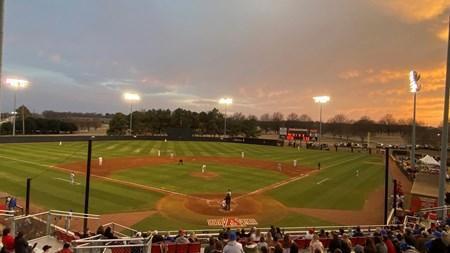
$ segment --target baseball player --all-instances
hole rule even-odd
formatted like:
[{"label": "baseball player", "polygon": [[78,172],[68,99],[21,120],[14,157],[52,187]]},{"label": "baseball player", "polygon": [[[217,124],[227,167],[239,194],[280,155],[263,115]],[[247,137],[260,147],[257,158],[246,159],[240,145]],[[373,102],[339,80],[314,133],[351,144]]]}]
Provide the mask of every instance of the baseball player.
[{"label": "baseball player", "polygon": [[72,185],[75,184],[75,173],[72,171],[70,174],[70,180]]},{"label": "baseball player", "polygon": [[205,173],[206,169],[206,164],[203,164],[202,167],[202,173]]},{"label": "baseball player", "polygon": [[104,158],[100,157],[99,156],[98,161],[99,166],[102,166],[103,160],[103,159]]}]

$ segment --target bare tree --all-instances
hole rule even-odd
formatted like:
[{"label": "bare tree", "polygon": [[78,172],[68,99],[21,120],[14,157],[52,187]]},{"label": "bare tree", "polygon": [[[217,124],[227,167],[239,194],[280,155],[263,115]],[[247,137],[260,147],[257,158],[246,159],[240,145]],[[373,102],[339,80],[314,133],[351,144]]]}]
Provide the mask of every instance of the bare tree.
[{"label": "bare tree", "polygon": [[265,113],[260,116],[260,121],[270,121],[271,119],[269,114],[267,113]]},{"label": "bare tree", "polygon": [[299,116],[299,121],[306,122],[311,122],[312,120],[312,119],[309,115],[305,114],[303,114]]},{"label": "bare tree", "polygon": [[299,118],[298,114],[291,112],[293,113],[290,113],[287,117],[287,121],[298,121],[299,119]]}]

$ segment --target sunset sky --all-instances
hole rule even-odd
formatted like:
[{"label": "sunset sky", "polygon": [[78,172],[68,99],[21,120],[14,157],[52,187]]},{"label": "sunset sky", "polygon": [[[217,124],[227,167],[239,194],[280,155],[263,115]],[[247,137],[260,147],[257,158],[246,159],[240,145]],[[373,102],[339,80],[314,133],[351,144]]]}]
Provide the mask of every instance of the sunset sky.
[{"label": "sunset sky", "polygon": [[[450,12],[450,0],[398,0],[216,0],[175,0],[171,1],[135,0],[130,1],[116,0],[6,0],[3,68],[4,76],[25,78],[31,82],[30,87],[17,93],[18,104],[25,104],[36,113],[45,110],[95,112],[128,112],[129,107],[120,95],[125,91],[136,91],[143,97],[137,108],[184,108],[199,111],[218,107],[217,102],[220,97],[229,96],[235,100],[229,111],[257,115],[274,112],[306,114],[318,120],[319,108],[311,98],[316,95],[330,95],[332,100],[324,108],[324,119],[342,113],[353,119],[366,115],[376,120],[389,112],[400,119],[412,118],[412,96],[409,92],[408,71],[414,69],[421,73],[423,89],[418,95],[417,120],[428,125],[439,125],[442,119],[447,43],[447,23]],[[2,87],[1,111],[11,111],[13,106],[11,89]]]}]

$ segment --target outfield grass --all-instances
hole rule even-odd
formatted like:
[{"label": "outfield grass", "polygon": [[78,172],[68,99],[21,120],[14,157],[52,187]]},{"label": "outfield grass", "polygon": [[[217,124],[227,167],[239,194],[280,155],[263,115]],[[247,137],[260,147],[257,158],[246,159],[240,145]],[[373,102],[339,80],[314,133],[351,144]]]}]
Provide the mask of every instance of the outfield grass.
[{"label": "outfield grass", "polygon": [[[375,188],[380,186],[383,181],[384,175],[382,168],[382,164],[376,157],[365,155],[359,155],[352,158],[343,158],[335,161],[334,165],[330,164],[318,173],[297,181],[273,190],[268,194],[287,206],[292,207],[317,208],[328,209],[346,209],[357,210],[362,208],[368,196]],[[356,177],[356,170],[359,170],[359,175]]]},{"label": "outfield grass", "polygon": [[[145,141],[93,141],[93,159],[101,156],[105,159],[114,157],[147,156],[156,156],[159,150],[162,156],[168,156],[173,153],[177,156],[201,156],[240,157],[243,151],[248,158],[290,163],[295,159],[300,165],[316,168],[319,161],[323,170],[308,177],[288,184],[266,193],[288,207],[300,207],[356,210],[361,208],[370,192],[383,184],[382,161],[380,157],[359,153],[311,150],[244,144],[209,142]],[[69,179],[68,173],[59,171],[47,166],[86,160],[87,142],[65,142],[61,147],[58,142],[53,143],[0,144],[0,175],[2,179],[0,190],[21,197],[25,196],[25,182],[27,177],[32,177],[32,202],[44,208],[81,211],[84,200],[84,177],[80,175],[76,176],[81,185],[72,185],[65,180]],[[111,177],[154,187],[158,187],[188,194],[199,194],[220,193],[230,188],[236,193],[248,192],[287,178],[284,174],[273,171],[229,166],[225,164],[208,164],[208,171],[217,173],[219,177],[209,180],[189,176],[191,172],[200,171],[201,164],[187,163],[182,167],[175,165],[162,165],[115,172]],[[93,178],[91,182],[91,191],[90,212],[95,213],[110,213],[143,210],[155,210],[155,206],[162,194]],[[206,226],[173,219],[160,214],[156,214],[137,225],[161,229],[178,228],[181,223],[187,228],[194,228]],[[295,213],[279,218],[278,222],[294,225],[309,225],[308,220],[315,224],[330,225],[325,221],[318,220]],[[359,170],[359,177],[355,176],[355,170]]]}]

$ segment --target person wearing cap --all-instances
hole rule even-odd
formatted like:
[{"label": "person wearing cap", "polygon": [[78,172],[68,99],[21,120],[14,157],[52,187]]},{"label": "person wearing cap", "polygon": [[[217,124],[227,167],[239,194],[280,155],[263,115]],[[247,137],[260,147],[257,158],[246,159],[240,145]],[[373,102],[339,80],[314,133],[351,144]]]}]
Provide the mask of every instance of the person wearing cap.
[{"label": "person wearing cap", "polygon": [[49,245],[45,245],[45,247],[44,245],[42,249],[43,253],[49,253],[49,251],[52,247]]},{"label": "person wearing cap", "polygon": [[180,244],[185,244],[189,243],[189,241],[185,236],[185,231],[182,229],[180,229],[178,233],[178,235],[175,240],[175,243]]},{"label": "person wearing cap", "polygon": [[234,231],[230,233],[228,242],[223,249],[223,253],[244,253],[244,251],[241,243],[240,243],[236,241],[237,237],[236,233]]},{"label": "person wearing cap", "polygon": [[442,239],[442,232],[436,231],[434,231],[433,234],[434,239],[432,239],[428,245],[429,245],[429,249],[428,253],[445,253],[447,249],[446,250],[446,246]]}]

